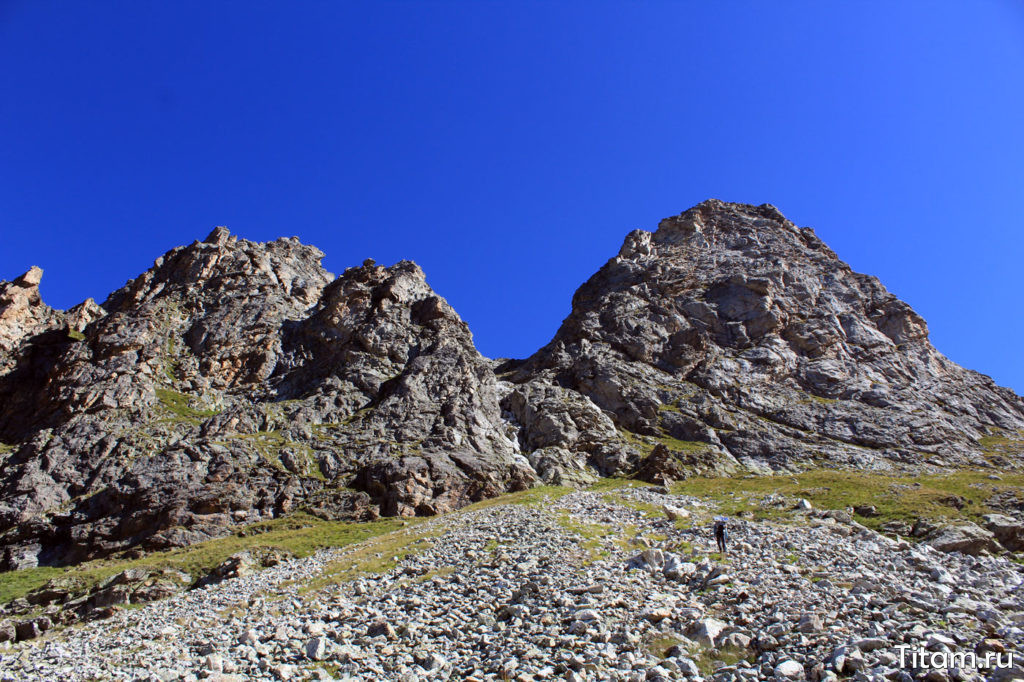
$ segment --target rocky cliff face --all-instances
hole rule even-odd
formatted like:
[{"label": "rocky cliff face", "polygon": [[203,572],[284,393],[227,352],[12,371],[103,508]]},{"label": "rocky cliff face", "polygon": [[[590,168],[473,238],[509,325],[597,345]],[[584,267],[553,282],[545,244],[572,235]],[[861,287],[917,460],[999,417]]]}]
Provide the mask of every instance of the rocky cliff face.
[{"label": "rocky cliff face", "polygon": [[5,568],[76,561],[127,549],[161,549],[224,534],[229,528],[304,508],[320,516],[367,519],[378,514],[432,514],[535,483],[534,472],[519,453],[514,431],[500,416],[498,383],[487,361],[475,350],[466,324],[425,282],[423,271],[409,261],[387,268],[367,263],[335,278],[320,267],[321,252],[289,238],[263,244],[236,239],[220,227],[203,242],[173,250],[99,306],[61,314],[39,301],[37,269],[2,287],[3,374],[0,378],[0,440],[5,444],[0,472],[0,540]]},{"label": "rocky cliff face", "polygon": [[[773,207],[730,204],[712,200],[661,222],[656,232],[632,231],[618,254],[576,292],[571,313],[550,343],[509,374],[521,392],[537,393],[537,386],[556,386],[579,394],[613,419],[622,439],[641,457],[655,447],[668,452],[683,471],[788,470],[821,464],[881,469],[958,465],[1015,466],[1018,462],[983,447],[980,440],[1007,433],[1019,453],[1020,430],[1024,427],[1024,403],[1016,394],[948,360],[930,344],[925,321],[872,277],[853,272],[808,228],[798,228]],[[567,419],[526,398],[542,414],[525,427],[529,437]],[[614,443],[612,433],[590,429],[591,442]],[[602,467],[584,447],[575,458]]]},{"label": "rocky cliff face", "polygon": [[655,478],[715,472],[793,470],[820,464],[884,469],[963,465],[1017,466],[1024,405],[1017,395],[947,360],[930,345],[924,321],[873,278],[854,273],[807,229],[797,228],[774,209],[709,201],[661,224],[656,232],[632,232],[620,252],[575,294],[572,312],[551,342],[526,361],[490,362],[476,351],[466,325],[409,261],[385,268],[368,261],[336,278],[320,266],[321,252],[292,238],[263,244],[240,240],[219,227],[203,242],[173,250],[99,306],[90,300],[66,312],[51,309],[39,298],[39,269],[0,285],[0,444],[0,563],[5,568],[72,562],[113,553],[179,546],[229,532],[231,528],[302,509],[331,519],[436,513],[540,481],[581,485],[601,474],[634,474]]}]

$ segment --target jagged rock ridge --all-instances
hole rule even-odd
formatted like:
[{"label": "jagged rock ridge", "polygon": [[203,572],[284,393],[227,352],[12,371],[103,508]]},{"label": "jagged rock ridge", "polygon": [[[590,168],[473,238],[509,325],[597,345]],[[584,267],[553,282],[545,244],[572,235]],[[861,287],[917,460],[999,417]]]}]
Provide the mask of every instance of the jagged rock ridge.
[{"label": "jagged rock ridge", "polygon": [[490,496],[544,482],[582,484],[599,475],[639,473],[650,478],[713,472],[791,470],[818,464],[882,468],[972,464],[1016,465],[1013,447],[997,458],[978,444],[984,436],[1015,436],[1024,426],[1024,406],[1018,396],[944,358],[928,343],[925,322],[872,278],[854,273],[808,230],[795,227],[772,208],[709,201],[664,222],[655,233],[634,231],[620,252],[575,294],[572,313],[550,343],[526,361],[489,362],[475,349],[469,329],[411,261],[384,268],[368,261],[336,278],[319,265],[323,253],[292,238],[254,244],[218,228],[204,241],[172,250],[100,305],[90,300],[66,312],[49,309],[38,295],[39,269],[0,285],[0,443],[0,514],[0,543],[4,568],[73,562],[106,554],[178,546],[223,534],[231,528],[302,509],[331,519],[438,513]]},{"label": "jagged rock ridge", "polygon": [[79,330],[70,325],[70,315],[48,309],[38,297],[38,271],[3,286],[12,350],[3,356],[7,370],[0,379],[0,441],[17,444],[5,449],[0,478],[0,528],[6,568],[72,562],[130,548],[155,549],[178,546],[223,534],[230,528],[303,508],[331,517],[370,518],[379,514],[432,514],[535,483],[533,471],[519,453],[513,429],[500,417],[498,380],[472,343],[468,327],[426,283],[422,271],[410,261],[383,268],[368,262],[335,278],[320,267],[321,252],[290,238],[262,244],[237,239],[219,227],[203,242],[173,250],[92,311],[97,318]]}]

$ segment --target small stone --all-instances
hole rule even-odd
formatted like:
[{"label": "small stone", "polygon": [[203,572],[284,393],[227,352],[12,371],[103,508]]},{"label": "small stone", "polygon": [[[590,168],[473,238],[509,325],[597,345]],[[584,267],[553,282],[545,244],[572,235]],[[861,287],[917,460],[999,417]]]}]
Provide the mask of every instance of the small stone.
[{"label": "small stone", "polygon": [[816,614],[811,613],[802,616],[797,627],[798,631],[806,634],[810,634],[822,632],[824,628],[821,618]]},{"label": "small stone", "polygon": [[295,666],[286,664],[280,664],[271,668],[271,672],[279,679],[283,681],[287,681],[295,678],[296,670]]},{"label": "small stone", "polygon": [[658,608],[656,609],[652,609],[644,612],[642,616],[644,619],[653,623],[657,623],[663,621],[671,616],[671,610],[667,608]]},{"label": "small stone", "polygon": [[584,609],[576,611],[573,615],[573,619],[581,621],[590,622],[602,620],[601,616],[595,609]]},{"label": "small stone", "polygon": [[790,680],[801,680],[805,678],[805,672],[803,666],[799,663],[790,659],[782,661],[776,665],[773,671],[774,675],[778,678]]},{"label": "small stone", "polygon": [[697,621],[687,629],[687,636],[692,639],[705,648],[711,648],[715,646],[716,641],[728,625],[724,622],[714,618],[706,618]]},{"label": "small stone", "polygon": [[239,636],[239,643],[245,645],[254,646],[260,643],[260,639],[258,633],[253,629],[249,629]]},{"label": "small stone", "polygon": [[328,642],[327,637],[319,636],[311,639],[305,644],[305,654],[308,659],[315,661],[321,660],[326,656]]},{"label": "small stone", "polygon": [[690,512],[686,509],[666,503],[662,505],[662,509],[668,519],[672,521],[685,519],[690,517]]},{"label": "small stone", "polygon": [[372,637],[383,636],[389,640],[395,638],[395,632],[392,626],[384,620],[373,622],[367,629],[367,636]]},{"label": "small stone", "polygon": [[207,671],[214,673],[220,673],[224,671],[223,658],[218,654],[208,654],[204,660],[204,666]]}]

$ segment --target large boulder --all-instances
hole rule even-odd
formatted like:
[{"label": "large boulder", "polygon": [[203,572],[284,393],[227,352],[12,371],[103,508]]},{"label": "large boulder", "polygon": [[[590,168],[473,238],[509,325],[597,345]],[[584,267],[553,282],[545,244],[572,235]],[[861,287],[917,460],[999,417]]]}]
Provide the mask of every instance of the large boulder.
[{"label": "large boulder", "polygon": [[527,459],[541,481],[546,484],[581,488],[591,485],[597,481],[599,477],[598,472],[588,464],[585,455],[572,453],[561,447],[553,446],[535,450],[528,455]]},{"label": "large boulder", "polygon": [[992,533],[972,523],[966,522],[960,524],[941,527],[932,534],[926,541],[928,545],[940,551],[947,552],[957,552],[970,555],[977,555],[987,552],[998,552],[1000,548]]},{"label": "large boulder", "polygon": [[1024,522],[1002,514],[990,514],[983,517],[983,521],[987,529],[992,532],[1000,544],[1009,551],[1024,551]]}]

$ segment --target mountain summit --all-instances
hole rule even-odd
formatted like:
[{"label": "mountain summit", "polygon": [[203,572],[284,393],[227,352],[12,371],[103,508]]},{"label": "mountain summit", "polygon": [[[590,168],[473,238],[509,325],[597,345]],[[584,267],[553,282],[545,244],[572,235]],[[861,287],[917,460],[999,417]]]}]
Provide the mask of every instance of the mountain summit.
[{"label": "mountain summit", "polygon": [[855,273],[807,228],[797,228],[775,208],[711,201],[661,222],[656,232],[632,231],[619,252],[575,293],[571,312],[550,343],[526,360],[488,361],[475,349],[468,327],[411,261],[384,267],[368,261],[335,277],[321,267],[322,252],[293,238],[264,243],[245,241],[218,227],[206,240],[172,250],[98,306],[90,300],[66,312],[51,309],[39,298],[39,268],[0,286],[0,442],[0,562],[5,569],[70,563],[114,553],[182,546],[299,509],[328,519],[434,514],[540,482],[583,484],[602,474],[674,479],[703,473],[795,471],[820,466],[898,471],[963,466],[1018,467],[1024,403],[1015,393],[946,359],[930,344],[925,321],[872,277]]},{"label": "mountain summit", "polygon": [[514,370],[512,380],[523,385],[556,385],[584,396],[612,418],[626,440],[673,445],[697,466],[722,472],[745,468],[764,473],[823,464],[885,470],[902,467],[1017,464],[980,446],[983,437],[1007,433],[1016,438],[1024,423],[1024,402],[1013,392],[948,360],[929,343],[926,322],[873,277],[854,272],[808,228],[798,228],[771,205],[754,206],[710,200],[661,223],[654,233],[638,230],[628,235],[619,253],[574,294],[572,311],[551,342]]}]

